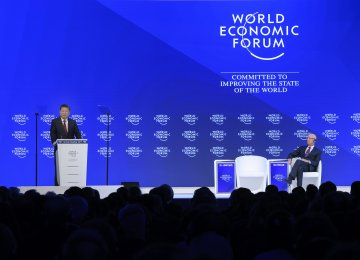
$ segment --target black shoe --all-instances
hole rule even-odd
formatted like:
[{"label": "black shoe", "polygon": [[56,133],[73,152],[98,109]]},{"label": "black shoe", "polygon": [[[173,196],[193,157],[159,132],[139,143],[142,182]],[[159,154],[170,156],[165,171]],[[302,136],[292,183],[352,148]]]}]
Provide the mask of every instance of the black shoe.
[{"label": "black shoe", "polygon": [[285,182],[290,186],[292,182],[293,181],[289,178],[283,178],[282,181]]}]

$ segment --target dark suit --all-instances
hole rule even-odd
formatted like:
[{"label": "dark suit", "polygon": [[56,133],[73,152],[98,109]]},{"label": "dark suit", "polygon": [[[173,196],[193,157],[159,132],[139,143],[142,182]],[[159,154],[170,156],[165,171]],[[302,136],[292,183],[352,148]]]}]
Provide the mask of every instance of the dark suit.
[{"label": "dark suit", "polygon": [[301,146],[288,155],[288,159],[290,159],[298,157],[308,160],[310,160],[310,164],[306,162],[299,160],[296,161],[290,172],[289,177],[290,180],[297,178],[297,187],[302,186],[303,172],[307,172],[316,171],[318,165],[321,158],[321,150],[320,150],[314,146],[310,153],[306,156],[305,153],[308,147],[309,146]]},{"label": "dark suit", "polygon": [[52,120],[50,131],[50,134],[52,143],[53,143],[58,139],[74,139],[76,136],[76,139],[81,139],[81,134],[78,128],[77,124],[75,120],[69,118],[67,119],[68,123],[68,127],[67,134],[65,134],[64,128],[61,117]]},{"label": "dark suit", "polygon": [[[68,118],[67,121],[68,126],[67,129],[67,134],[65,134],[65,132],[63,124],[61,117],[59,117],[52,120],[50,131],[50,135],[52,144],[58,139],[76,139],[81,139],[81,134],[78,128],[76,121],[72,119]],[[55,154],[54,159],[55,157],[55,186],[58,186],[56,175],[56,152],[57,148],[58,147],[54,146],[54,150]]]}]

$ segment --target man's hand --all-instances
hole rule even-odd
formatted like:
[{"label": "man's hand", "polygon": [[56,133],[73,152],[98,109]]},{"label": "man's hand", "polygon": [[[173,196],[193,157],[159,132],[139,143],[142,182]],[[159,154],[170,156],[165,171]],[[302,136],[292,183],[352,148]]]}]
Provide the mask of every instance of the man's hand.
[{"label": "man's hand", "polygon": [[302,161],[306,163],[311,164],[311,161],[306,159],[301,158]]}]

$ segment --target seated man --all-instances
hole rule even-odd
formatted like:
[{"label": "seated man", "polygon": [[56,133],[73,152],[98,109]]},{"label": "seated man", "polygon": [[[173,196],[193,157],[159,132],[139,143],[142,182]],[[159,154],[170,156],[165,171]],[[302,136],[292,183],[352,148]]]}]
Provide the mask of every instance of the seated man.
[{"label": "seated man", "polygon": [[318,165],[321,158],[321,150],[315,147],[316,138],[315,134],[310,133],[307,138],[307,146],[301,146],[288,155],[288,162],[290,165],[293,158],[299,158],[295,163],[292,168],[290,173],[287,179],[284,179],[290,186],[292,182],[297,177],[297,187],[302,186],[303,172],[308,172],[315,171]]}]

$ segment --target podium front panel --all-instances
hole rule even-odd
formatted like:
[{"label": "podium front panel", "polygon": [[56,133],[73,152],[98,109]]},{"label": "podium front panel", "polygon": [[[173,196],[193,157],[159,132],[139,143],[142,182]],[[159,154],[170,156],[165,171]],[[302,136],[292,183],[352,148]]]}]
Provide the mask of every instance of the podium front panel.
[{"label": "podium front panel", "polygon": [[275,159],[273,160],[268,160],[269,164],[269,182],[268,184],[274,185],[278,187],[279,191],[288,191],[288,186],[286,182],[282,181],[283,178],[287,178],[288,172],[288,163],[287,159]]},{"label": "podium front panel", "polygon": [[57,139],[57,150],[56,154],[57,170],[57,179],[60,186],[86,186],[87,162],[88,144],[86,139]]},{"label": "podium front panel", "polygon": [[215,193],[218,194],[231,194],[231,192],[235,189],[236,185],[235,170],[235,161],[233,160],[215,160],[214,163],[214,181]]}]

